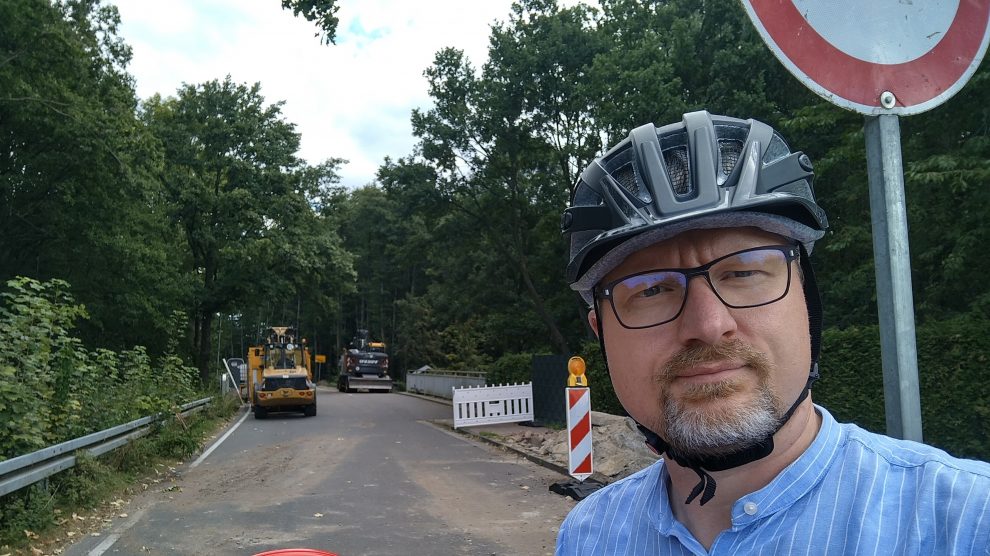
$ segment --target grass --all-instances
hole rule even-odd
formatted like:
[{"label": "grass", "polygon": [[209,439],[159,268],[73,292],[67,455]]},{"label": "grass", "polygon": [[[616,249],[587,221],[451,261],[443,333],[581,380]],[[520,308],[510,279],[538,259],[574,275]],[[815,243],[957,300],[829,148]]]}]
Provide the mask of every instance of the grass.
[{"label": "grass", "polygon": [[239,406],[235,397],[217,398],[204,410],[182,418],[171,418],[160,424],[153,433],[96,458],[79,455],[75,466],[48,479],[0,498],[0,555],[28,555],[53,553],[55,547],[63,545],[79,535],[101,528],[104,521],[119,515],[123,499],[138,492],[150,482],[159,482],[164,470],[166,475],[175,462],[187,458],[198,451],[206,438],[227,423]]}]

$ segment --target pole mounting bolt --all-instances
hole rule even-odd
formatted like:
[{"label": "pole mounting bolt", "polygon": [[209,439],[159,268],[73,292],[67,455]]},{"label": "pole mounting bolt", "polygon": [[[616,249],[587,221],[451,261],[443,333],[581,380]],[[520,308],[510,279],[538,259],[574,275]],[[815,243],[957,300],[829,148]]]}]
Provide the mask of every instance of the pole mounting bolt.
[{"label": "pole mounting bolt", "polygon": [[888,91],[884,91],[880,96],[880,102],[882,106],[887,109],[894,108],[897,100],[895,96],[892,92]]}]

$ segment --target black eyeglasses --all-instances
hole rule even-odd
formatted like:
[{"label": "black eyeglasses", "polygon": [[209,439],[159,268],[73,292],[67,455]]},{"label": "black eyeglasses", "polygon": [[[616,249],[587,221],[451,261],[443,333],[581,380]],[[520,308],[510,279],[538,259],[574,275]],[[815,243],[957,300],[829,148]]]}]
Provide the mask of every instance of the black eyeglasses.
[{"label": "black eyeglasses", "polygon": [[774,303],[788,294],[791,277],[791,262],[800,256],[798,246],[765,246],[743,250],[726,255],[696,268],[650,270],[629,275],[603,285],[595,291],[598,298],[608,299],[619,322],[625,328],[638,329],[661,325],[675,320],[682,312],[686,302],[688,283],[694,276],[703,276],[722,303],[731,308],[751,308]]}]

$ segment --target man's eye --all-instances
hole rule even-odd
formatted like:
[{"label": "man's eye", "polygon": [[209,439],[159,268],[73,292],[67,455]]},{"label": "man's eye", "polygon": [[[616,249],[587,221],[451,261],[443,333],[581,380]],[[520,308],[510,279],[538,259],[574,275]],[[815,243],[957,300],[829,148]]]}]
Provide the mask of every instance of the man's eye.
[{"label": "man's eye", "polygon": [[643,290],[637,294],[637,297],[651,297],[665,293],[671,291],[671,289],[662,285],[657,285],[650,287]]}]

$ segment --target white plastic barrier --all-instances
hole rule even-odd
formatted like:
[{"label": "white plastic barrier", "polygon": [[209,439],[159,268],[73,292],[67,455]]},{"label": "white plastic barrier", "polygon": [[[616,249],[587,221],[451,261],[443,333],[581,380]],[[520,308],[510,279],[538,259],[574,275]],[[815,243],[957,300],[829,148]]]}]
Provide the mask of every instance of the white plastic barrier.
[{"label": "white plastic barrier", "polygon": [[453,388],[453,406],[454,428],[477,425],[516,422],[533,420],[533,402],[532,383],[521,384],[460,388]]}]

